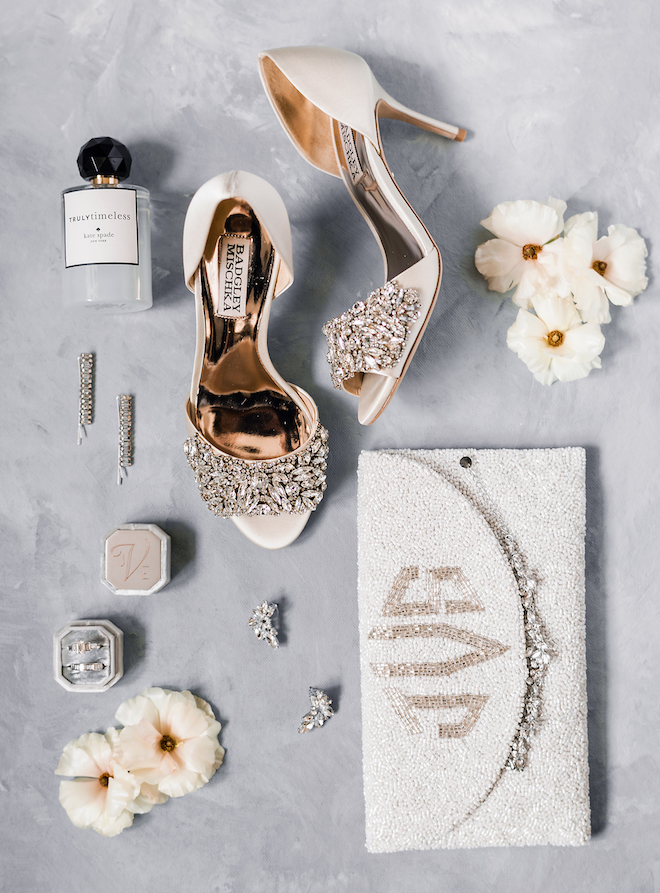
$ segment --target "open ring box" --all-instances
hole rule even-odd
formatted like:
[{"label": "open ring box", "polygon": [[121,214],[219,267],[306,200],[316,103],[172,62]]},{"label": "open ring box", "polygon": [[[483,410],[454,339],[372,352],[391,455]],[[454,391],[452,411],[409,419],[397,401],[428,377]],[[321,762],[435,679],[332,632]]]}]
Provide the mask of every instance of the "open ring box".
[{"label": "open ring box", "polygon": [[123,674],[123,632],[110,621],[101,619],[73,621],[62,628],[54,635],[54,679],[68,691],[83,692],[100,692],[106,690],[119,681]]}]

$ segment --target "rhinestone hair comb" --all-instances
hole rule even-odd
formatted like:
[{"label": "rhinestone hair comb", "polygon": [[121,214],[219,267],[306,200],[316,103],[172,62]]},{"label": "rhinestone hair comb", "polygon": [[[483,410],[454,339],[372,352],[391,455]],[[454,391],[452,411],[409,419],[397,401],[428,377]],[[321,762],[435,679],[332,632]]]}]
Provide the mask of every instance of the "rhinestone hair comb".
[{"label": "rhinestone hair comb", "polygon": [[94,362],[94,354],[90,353],[83,353],[78,357],[79,375],[79,408],[78,415],[79,419],[77,444],[81,445],[85,426],[93,424],[93,396]]},{"label": "rhinestone hair comb", "polygon": [[132,465],[133,455],[133,415],[134,409],[133,405],[134,401],[133,397],[129,395],[118,395],[117,400],[119,433],[118,446],[118,465],[117,484],[121,484],[124,476],[127,475],[126,468]]}]

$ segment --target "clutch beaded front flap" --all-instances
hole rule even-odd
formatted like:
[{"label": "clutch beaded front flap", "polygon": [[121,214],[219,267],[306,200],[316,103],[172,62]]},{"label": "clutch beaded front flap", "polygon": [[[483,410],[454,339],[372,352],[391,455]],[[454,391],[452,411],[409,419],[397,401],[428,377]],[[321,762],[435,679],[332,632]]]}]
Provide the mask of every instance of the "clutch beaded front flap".
[{"label": "clutch beaded front flap", "polygon": [[358,507],[359,612],[362,685],[363,748],[367,849],[373,853],[429,848],[585,843],[590,835],[588,784],[584,592],[585,452],[578,448],[542,450],[451,450],[362,452],[359,464]]}]

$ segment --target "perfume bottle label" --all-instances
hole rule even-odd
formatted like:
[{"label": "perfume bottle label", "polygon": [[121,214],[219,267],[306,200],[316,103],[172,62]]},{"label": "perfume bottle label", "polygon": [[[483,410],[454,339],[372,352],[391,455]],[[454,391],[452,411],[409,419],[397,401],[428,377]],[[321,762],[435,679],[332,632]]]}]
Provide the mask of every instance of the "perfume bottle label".
[{"label": "perfume bottle label", "polygon": [[216,309],[216,315],[225,317],[236,318],[247,316],[247,303],[249,256],[250,241],[241,237],[229,236],[223,236],[221,240],[221,247],[219,259],[218,305]]},{"label": "perfume bottle label", "polygon": [[131,189],[94,187],[64,194],[64,242],[66,267],[95,264],[127,264],[138,265],[137,191]]},{"label": "perfume bottle label", "polygon": [[354,186],[361,181],[365,174],[360,162],[352,129],[345,124],[339,123],[342,146],[348,171]]}]

